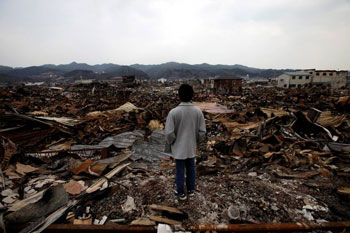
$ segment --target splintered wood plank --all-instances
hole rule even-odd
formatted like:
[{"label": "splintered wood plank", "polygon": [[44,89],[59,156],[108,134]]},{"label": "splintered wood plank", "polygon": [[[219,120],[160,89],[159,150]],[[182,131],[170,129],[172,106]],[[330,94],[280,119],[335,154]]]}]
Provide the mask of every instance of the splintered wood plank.
[{"label": "splintered wood plank", "polygon": [[99,179],[98,181],[89,187],[86,191],[87,193],[91,193],[97,191],[107,180],[105,179],[107,178],[108,179],[112,178],[115,175],[121,171],[131,163],[127,163],[119,166],[112,170],[104,176],[107,177]]},{"label": "splintered wood plank", "polygon": [[350,187],[340,187],[342,188],[338,188],[337,192],[340,194],[346,195],[350,195]]},{"label": "splintered wood plank", "polygon": [[183,212],[176,208],[163,205],[151,204],[153,205],[149,205],[149,208],[154,210],[163,211],[167,211],[171,213],[182,214],[183,214]]},{"label": "splintered wood plank", "polygon": [[150,216],[150,218],[151,220],[156,222],[165,223],[171,225],[181,225],[181,222],[174,220],[161,217],[157,216]]}]

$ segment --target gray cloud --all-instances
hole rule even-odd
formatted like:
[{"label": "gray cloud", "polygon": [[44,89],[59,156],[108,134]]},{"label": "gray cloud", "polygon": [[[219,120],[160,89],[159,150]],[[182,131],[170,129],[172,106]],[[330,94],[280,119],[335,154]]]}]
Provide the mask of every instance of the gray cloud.
[{"label": "gray cloud", "polygon": [[123,64],[131,64],[135,63],[152,64],[170,61],[188,62],[192,64],[206,62],[214,64],[241,64],[264,68],[307,68],[332,69],[349,69],[350,53],[350,1],[342,0],[286,0],[282,1],[270,0],[236,0],[228,1],[200,0],[196,1],[154,0],[149,1],[137,0],[126,1],[120,0],[65,0],[57,1],[35,0],[31,1],[21,0],[0,0],[0,64],[18,66],[38,65],[48,63],[60,64],[74,61],[94,64],[108,62]]}]

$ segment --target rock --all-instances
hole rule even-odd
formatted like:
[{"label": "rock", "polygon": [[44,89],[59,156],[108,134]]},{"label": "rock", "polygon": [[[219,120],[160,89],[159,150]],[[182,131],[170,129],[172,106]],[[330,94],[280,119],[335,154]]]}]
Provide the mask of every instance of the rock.
[{"label": "rock", "polygon": [[256,177],[257,176],[257,172],[250,172],[249,171],[248,176],[252,177]]},{"label": "rock", "polygon": [[228,216],[230,220],[239,220],[240,218],[240,210],[236,207],[232,205],[227,209],[227,216]]}]

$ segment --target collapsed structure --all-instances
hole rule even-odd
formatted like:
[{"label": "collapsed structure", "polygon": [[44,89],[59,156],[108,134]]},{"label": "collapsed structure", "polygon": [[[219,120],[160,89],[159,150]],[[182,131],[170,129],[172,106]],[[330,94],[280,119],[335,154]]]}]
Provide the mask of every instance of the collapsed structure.
[{"label": "collapsed structure", "polygon": [[[24,87],[20,86],[2,88],[0,92],[0,118],[1,204],[7,229],[13,231],[31,232],[34,228],[38,233],[53,224],[51,230],[60,229],[64,226],[86,225],[96,230],[95,225],[109,225],[110,229],[125,226],[149,226],[148,230],[154,231],[157,223],[180,225],[185,229],[198,231],[239,229],[227,224],[242,223],[248,224],[305,222],[304,229],[349,229],[349,225],[350,129],[350,90],[337,90],[333,92],[326,88],[290,89],[243,87],[240,95],[207,95],[200,85],[196,86],[195,104],[204,112],[208,131],[206,141],[199,146],[199,155],[197,159],[197,194],[182,203],[173,196],[174,184],[174,163],[168,154],[164,152],[165,140],[163,132],[164,124],[168,111],[178,104],[176,93],[167,91],[161,83],[157,88],[162,91],[153,93],[154,86],[146,84],[132,88],[119,88],[105,84],[92,83],[87,85],[63,86],[60,91],[39,86]],[[301,230],[296,223],[294,230]],[[211,228],[202,225],[211,224]]]}]

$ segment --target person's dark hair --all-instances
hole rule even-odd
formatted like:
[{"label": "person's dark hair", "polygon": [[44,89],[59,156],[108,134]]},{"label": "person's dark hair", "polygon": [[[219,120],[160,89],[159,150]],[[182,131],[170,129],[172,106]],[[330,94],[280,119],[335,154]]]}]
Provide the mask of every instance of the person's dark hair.
[{"label": "person's dark hair", "polygon": [[191,86],[187,84],[182,84],[179,89],[178,91],[180,100],[183,102],[190,102],[192,100],[194,93],[192,86]]}]

